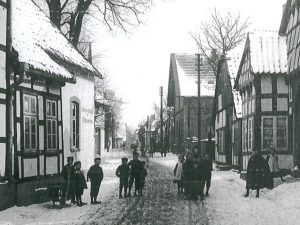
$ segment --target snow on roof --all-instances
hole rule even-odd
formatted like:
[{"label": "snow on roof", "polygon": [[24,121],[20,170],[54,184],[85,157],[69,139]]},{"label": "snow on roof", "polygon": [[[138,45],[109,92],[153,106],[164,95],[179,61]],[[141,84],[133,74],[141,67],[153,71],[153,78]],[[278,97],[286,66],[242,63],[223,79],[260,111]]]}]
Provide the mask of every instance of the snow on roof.
[{"label": "snow on roof", "polygon": [[[180,90],[180,96],[197,96],[197,62],[195,54],[175,54],[178,75]],[[201,87],[200,85],[201,96],[214,96],[215,86],[215,77],[212,69],[206,61],[202,59],[200,70],[200,75],[201,81],[200,79]]]},{"label": "snow on roof", "polygon": [[253,73],[287,73],[287,59],[286,40],[286,36],[278,36],[278,32],[272,31],[256,31],[252,33],[249,33],[250,49],[251,64]]},{"label": "snow on roof", "polygon": [[227,62],[228,70],[230,78],[232,91],[234,104],[235,106],[236,116],[237,118],[241,118],[242,116],[242,104],[241,97],[238,91],[234,89],[234,86],[236,78],[238,73],[238,69],[241,61],[243,49],[241,44],[238,47],[231,51],[227,54],[228,58]]},{"label": "snow on roof", "polygon": [[56,76],[67,79],[74,78],[70,71],[59,63],[57,62],[62,62],[71,66],[75,66],[77,70],[79,68],[94,75],[100,75],[100,73],[77,51],[58,29],[51,23],[49,18],[43,13],[41,9],[30,0],[20,0],[16,1],[12,1],[12,42],[13,46],[19,54],[19,58],[20,62],[24,62],[29,64],[30,68],[43,71]]}]

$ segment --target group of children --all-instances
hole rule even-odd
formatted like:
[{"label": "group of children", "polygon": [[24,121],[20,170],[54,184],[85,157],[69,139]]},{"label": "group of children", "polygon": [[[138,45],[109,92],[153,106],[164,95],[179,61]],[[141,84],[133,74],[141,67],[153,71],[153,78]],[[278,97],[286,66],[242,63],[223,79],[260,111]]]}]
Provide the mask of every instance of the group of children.
[{"label": "group of children", "polygon": [[[101,159],[99,158],[95,158],[94,165],[89,168],[86,181],[84,174],[81,170],[81,161],[76,161],[73,166],[73,157],[67,157],[67,164],[63,168],[61,174],[65,181],[63,188],[62,195],[62,203],[65,204],[66,199],[71,199],[71,203],[76,204],[80,206],[87,204],[82,201],[82,196],[84,192],[84,189],[87,189],[87,181],[91,180],[91,187],[90,192],[91,204],[97,204],[101,203],[97,198],[103,177],[104,176],[103,171],[100,165]],[[116,176],[120,178],[119,193],[119,198],[123,198],[122,193],[124,189],[124,197],[131,196],[131,191],[134,181],[135,183],[135,190],[134,195],[136,196],[138,192],[141,196],[145,185],[145,179],[147,175],[147,171],[145,167],[145,162],[138,159],[138,153],[134,152],[133,155],[133,159],[128,164],[128,158],[122,158],[122,164],[118,166],[116,172]]]},{"label": "group of children", "polygon": [[123,159],[122,157],[122,164],[117,168],[116,172],[116,176],[119,177],[120,182],[119,187],[119,198],[123,198],[122,194],[124,189],[124,197],[130,197],[131,195],[131,191],[134,181],[135,183],[135,189],[134,196],[138,194],[142,195],[143,190],[145,185],[145,179],[147,175],[147,171],[145,167],[145,161],[140,161],[138,158],[138,153],[134,152],[133,155],[133,160],[131,160],[128,164],[128,158],[124,157]]},{"label": "group of children", "polygon": [[198,199],[199,195],[202,201],[204,198],[204,186],[206,186],[206,196],[210,195],[209,194],[209,190],[211,182],[212,161],[210,160],[208,155],[206,153],[203,158],[199,152],[198,148],[194,148],[192,152],[188,152],[186,155],[186,161],[184,155],[179,155],[178,162],[175,167],[174,172],[174,183],[176,183],[178,188],[178,194],[184,193],[186,199]]},{"label": "group of children", "polygon": [[[81,161],[76,161],[73,166],[73,157],[67,157],[67,164],[63,168],[61,174],[65,181],[65,185],[63,187],[62,199],[62,203],[65,204],[65,201],[70,198],[72,203],[78,206],[82,206],[86,204],[82,200],[82,196],[85,188],[87,190],[87,185],[86,180],[84,174],[81,170]],[[103,171],[100,166],[101,158],[95,158],[94,162],[95,162],[93,166],[91,166],[87,174],[87,181],[91,180],[91,189],[90,194],[91,200],[91,204],[98,204],[97,198],[99,191],[100,186],[103,179]]]}]

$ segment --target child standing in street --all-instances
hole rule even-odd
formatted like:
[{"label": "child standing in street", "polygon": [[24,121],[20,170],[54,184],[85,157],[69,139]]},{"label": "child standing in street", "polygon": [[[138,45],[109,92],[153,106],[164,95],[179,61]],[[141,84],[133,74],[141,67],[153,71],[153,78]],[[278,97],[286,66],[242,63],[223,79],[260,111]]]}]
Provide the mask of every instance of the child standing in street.
[{"label": "child standing in street", "polygon": [[103,171],[100,165],[101,159],[102,158],[95,158],[95,164],[92,166],[90,168],[87,174],[87,178],[91,180],[91,189],[90,194],[91,200],[91,204],[97,204],[102,203],[97,201],[97,198],[99,191],[100,186],[103,179]]},{"label": "child standing in street", "polygon": [[81,163],[82,162],[78,161],[74,163],[75,169],[74,177],[75,189],[75,194],[77,206],[83,206],[85,203],[82,202],[82,196],[85,188],[86,190],[87,188],[87,186],[85,178],[83,173],[81,170]]},{"label": "child standing in street", "polygon": [[146,165],[145,161],[143,161],[141,162],[142,166],[139,177],[138,188],[136,191],[135,189],[135,194],[136,196],[136,192],[138,189],[138,193],[141,195],[143,194],[143,190],[145,185],[145,179],[147,175],[147,171],[145,167],[145,163]]},{"label": "child standing in street", "polygon": [[183,155],[179,155],[177,164],[176,165],[174,169],[174,183],[177,183],[178,190],[178,194],[183,193],[183,179],[182,181],[183,173],[182,166],[184,162],[184,157]]},{"label": "child standing in street", "polygon": [[124,157],[123,159],[122,157],[122,164],[118,166],[117,170],[116,171],[116,176],[120,178],[119,191],[119,197],[121,200],[122,196],[122,191],[124,187],[124,197],[127,197],[127,190],[128,186],[129,172],[130,169],[127,163],[128,162],[128,158]]}]

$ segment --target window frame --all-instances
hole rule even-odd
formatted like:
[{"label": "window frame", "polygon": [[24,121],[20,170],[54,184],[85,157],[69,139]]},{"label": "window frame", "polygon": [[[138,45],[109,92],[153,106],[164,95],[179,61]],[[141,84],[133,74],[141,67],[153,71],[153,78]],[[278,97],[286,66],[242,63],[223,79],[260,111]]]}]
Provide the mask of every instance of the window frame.
[{"label": "window frame", "polygon": [[[282,151],[287,152],[288,150],[288,116],[262,116],[261,127],[262,127],[261,132],[261,146],[263,151],[265,151],[269,149],[271,147],[275,148],[278,151]],[[269,119],[272,118],[272,124],[273,140],[272,138],[273,145],[271,146],[264,146],[264,129],[263,125],[264,119]],[[278,147],[278,142],[277,138],[278,128],[277,120],[281,118],[284,118],[285,120],[285,125],[286,143],[286,147]]]},{"label": "window frame", "polygon": [[[58,104],[57,100],[47,98],[46,101],[46,110],[45,108],[46,114],[46,126],[45,130],[46,134],[46,148],[47,152],[53,152],[58,151]],[[50,113],[51,114],[48,114],[48,103],[50,103],[50,109],[49,107]],[[55,109],[53,113],[53,104],[55,105]],[[49,131],[49,121],[50,123],[50,134]],[[49,140],[49,135],[50,137],[50,143]],[[54,123],[54,127],[53,125]]]},{"label": "window frame", "polygon": [[[27,94],[23,94],[23,135],[24,139],[23,142],[24,146],[23,148],[25,153],[33,153],[38,151],[38,100],[36,95],[25,93]],[[28,124],[29,148],[25,147],[27,146],[26,139],[26,118],[28,118]],[[33,119],[35,122],[35,133],[32,133],[32,123]],[[25,102],[25,98],[28,98],[28,109],[26,112]],[[34,98],[35,102],[34,112],[30,111],[32,110],[32,101]],[[33,136],[31,135],[35,135],[35,142],[33,142],[32,138]],[[33,143],[35,143],[35,147],[33,147]]]},{"label": "window frame", "polygon": [[[80,118],[80,103],[77,101],[71,101],[70,108],[70,145],[71,151],[79,151],[80,147]],[[76,108],[75,109],[75,115],[74,117],[73,110],[73,104]],[[75,144],[74,141],[74,136],[75,138]],[[75,132],[74,130],[74,126],[75,128]],[[75,121],[75,126],[73,124],[74,124]]]},{"label": "window frame", "polygon": [[254,129],[253,131],[254,127],[253,128],[254,124],[254,122],[253,124],[254,118],[252,117],[248,119],[248,143],[247,141],[248,146],[248,150],[251,151],[252,151],[253,147],[253,139],[254,141],[253,135],[254,131],[253,133]]}]

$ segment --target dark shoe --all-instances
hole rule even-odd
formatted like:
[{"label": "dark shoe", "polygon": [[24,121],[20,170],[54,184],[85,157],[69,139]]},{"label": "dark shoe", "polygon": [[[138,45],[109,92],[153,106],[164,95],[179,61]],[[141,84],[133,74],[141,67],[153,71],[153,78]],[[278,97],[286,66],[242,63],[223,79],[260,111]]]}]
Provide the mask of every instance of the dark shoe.
[{"label": "dark shoe", "polygon": [[94,201],[94,204],[101,204],[101,201]]},{"label": "dark shoe", "polygon": [[206,193],[205,196],[208,197],[209,195],[209,193]]},{"label": "dark shoe", "polygon": [[94,205],[95,204],[92,200],[91,203],[91,205]]},{"label": "dark shoe", "polygon": [[249,193],[247,193],[243,196],[245,197],[249,197]]}]

